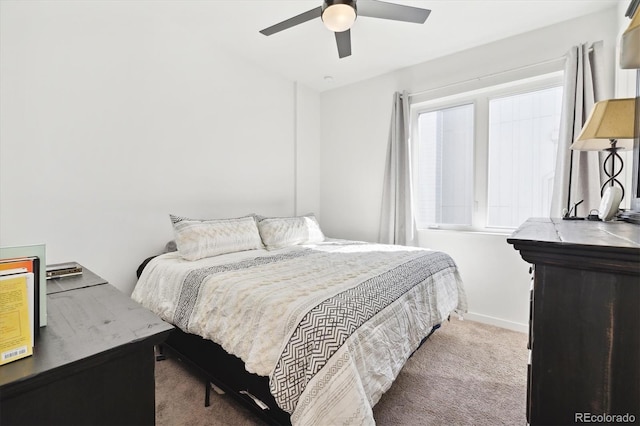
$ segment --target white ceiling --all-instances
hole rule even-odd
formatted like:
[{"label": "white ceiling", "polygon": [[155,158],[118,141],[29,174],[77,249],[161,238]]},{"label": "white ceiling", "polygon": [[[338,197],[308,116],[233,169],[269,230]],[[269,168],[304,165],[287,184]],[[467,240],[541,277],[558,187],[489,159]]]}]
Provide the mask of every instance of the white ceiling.
[{"label": "white ceiling", "polygon": [[[352,56],[338,59],[334,35],[324,27],[318,18],[268,37],[260,34],[259,30],[321,5],[323,0],[190,0],[177,2],[142,2],[148,6],[153,5],[154,12],[162,9],[165,18],[170,17],[172,24],[178,25],[202,38],[205,42],[215,44],[234,55],[319,91],[331,89],[497,40],[612,7],[628,0],[427,0],[413,1],[393,0],[389,2],[430,9],[431,14],[424,25],[364,17],[359,17],[352,29]],[[332,76],[333,82],[327,82],[324,76]]]}]

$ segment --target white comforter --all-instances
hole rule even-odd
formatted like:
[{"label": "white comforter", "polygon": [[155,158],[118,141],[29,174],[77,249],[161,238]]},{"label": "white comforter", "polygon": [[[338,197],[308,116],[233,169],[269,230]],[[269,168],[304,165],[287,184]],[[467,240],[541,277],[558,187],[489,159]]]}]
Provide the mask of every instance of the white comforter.
[{"label": "white comforter", "polygon": [[405,265],[427,255],[442,258],[447,255],[418,248],[339,241],[333,241],[313,245],[295,246],[273,251],[257,250],[229,254],[193,261],[182,260],[177,253],[164,254],[148,263],[131,297],[184,331],[216,341],[228,352],[242,358],[249,372],[270,377],[272,391],[279,405],[290,413],[293,425],[338,424],[374,424],[372,407],[389,387],[410,355],[433,326],[444,321],[452,311],[466,312],[466,300],[456,266],[438,266],[416,285],[396,292],[389,305],[374,312],[367,321],[350,331],[335,347],[318,349],[329,352],[330,358],[322,360],[311,373],[309,369],[295,372],[306,376],[294,386],[287,386],[283,374],[292,374],[285,363],[296,347],[292,342],[301,333],[300,324],[309,318],[310,311],[336,295],[360,291],[363,283],[381,285],[379,277],[390,277],[390,271],[401,271]]}]

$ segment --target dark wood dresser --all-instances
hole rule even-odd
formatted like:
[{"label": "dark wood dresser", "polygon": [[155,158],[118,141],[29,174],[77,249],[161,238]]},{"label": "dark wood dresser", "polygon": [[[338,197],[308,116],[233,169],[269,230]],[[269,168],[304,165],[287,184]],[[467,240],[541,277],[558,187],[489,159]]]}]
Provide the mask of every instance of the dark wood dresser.
[{"label": "dark wood dresser", "polygon": [[0,367],[0,425],[155,425],[155,412],[154,345],[163,342],[173,328],[85,267],[82,275],[48,280],[47,285],[48,326],[42,328],[35,340],[34,355]]},{"label": "dark wood dresser", "polygon": [[562,425],[582,423],[612,424],[623,423],[621,416],[627,415],[625,423],[640,424],[640,226],[622,222],[564,221],[560,219],[529,219],[506,240],[520,252],[523,259],[533,265],[534,276],[531,297],[529,340],[530,358],[527,399],[527,419],[531,425]]}]

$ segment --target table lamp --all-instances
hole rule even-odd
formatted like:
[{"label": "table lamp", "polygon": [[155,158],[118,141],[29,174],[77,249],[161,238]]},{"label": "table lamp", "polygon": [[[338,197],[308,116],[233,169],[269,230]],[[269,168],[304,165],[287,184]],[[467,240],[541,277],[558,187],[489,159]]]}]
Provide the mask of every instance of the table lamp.
[{"label": "table lamp", "polygon": [[[619,60],[621,69],[636,69],[640,68],[640,7],[637,7],[628,28],[625,31],[621,37],[620,48],[620,56]],[[628,12],[628,17],[631,13],[631,7]]]},{"label": "table lamp", "polygon": [[[604,171],[607,178],[601,188],[601,195],[603,195],[607,186],[618,186],[622,191],[622,198],[624,198],[624,186],[617,178],[623,170],[623,160],[617,151],[633,149],[635,110],[635,98],[625,98],[623,99],[612,99],[601,101],[596,103],[580,134],[571,146],[571,150],[590,151],[608,151],[609,153],[603,164]],[[616,166],[616,158],[619,162],[619,167]]]}]

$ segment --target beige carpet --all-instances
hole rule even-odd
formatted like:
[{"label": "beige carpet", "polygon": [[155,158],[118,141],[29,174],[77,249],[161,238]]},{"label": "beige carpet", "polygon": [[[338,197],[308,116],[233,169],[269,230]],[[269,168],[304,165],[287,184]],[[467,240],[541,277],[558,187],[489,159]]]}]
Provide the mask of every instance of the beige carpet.
[{"label": "beige carpet", "polygon": [[[391,388],[373,409],[377,425],[525,425],[526,371],[527,360],[526,335],[474,322],[452,319],[433,335],[408,361]],[[204,383],[175,361],[170,359],[156,363],[156,422],[158,426],[196,425],[264,425],[261,421],[226,395],[218,395],[212,391],[210,407],[204,407]]]}]

